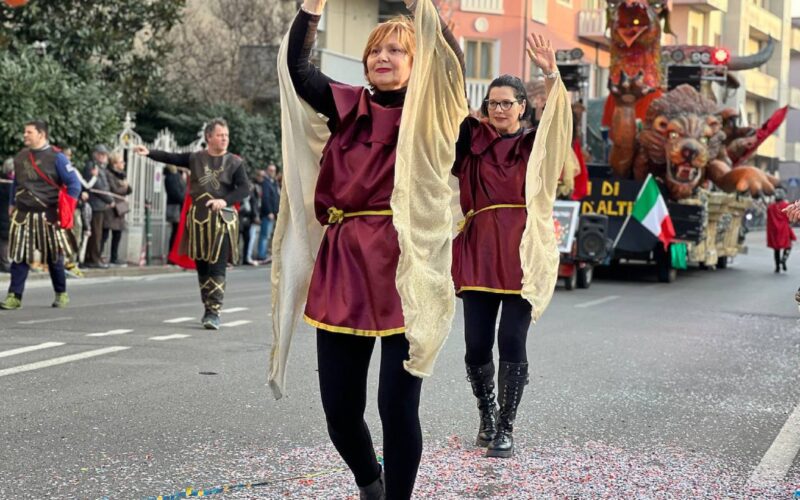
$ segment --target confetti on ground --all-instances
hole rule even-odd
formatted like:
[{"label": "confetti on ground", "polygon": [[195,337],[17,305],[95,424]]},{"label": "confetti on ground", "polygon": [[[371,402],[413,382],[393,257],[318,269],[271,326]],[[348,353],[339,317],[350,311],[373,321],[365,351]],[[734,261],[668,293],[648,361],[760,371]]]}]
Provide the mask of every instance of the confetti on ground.
[{"label": "confetti on ground", "polygon": [[[520,499],[550,497],[626,498],[792,498],[799,484],[796,478],[772,486],[753,487],[746,485],[747,475],[717,461],[683,450],[664,448],[646,453],[634,452],[592,441],[581,447],[570,445],[521,447],[513,459],[487,459],[482,456],[483,450],[462,444],[460,439],[454,437],[437,446],[429,444],[424,454],[415,491],[415,498],[454,499]],[[239,458],[232,468],[240,475],[246,471],[252,474],[251,483],[266,482],[266,485],[219,494],[220,498],[253,499],[314,499],[321,498],[358,499],[358,493],[349,471],[336,471],[344,465],[335,450],[327,446],[287,450],[267,449]],[[327,472],[311,477],[316,472]]]}]

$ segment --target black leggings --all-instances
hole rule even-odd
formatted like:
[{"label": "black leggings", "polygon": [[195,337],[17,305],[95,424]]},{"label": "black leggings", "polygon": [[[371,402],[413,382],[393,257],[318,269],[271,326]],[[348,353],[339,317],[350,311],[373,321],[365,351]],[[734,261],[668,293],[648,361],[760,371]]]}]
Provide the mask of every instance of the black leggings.
[{"label": "black leggings", "polygon": [[[378,479],[380,471],[369,430],[364,418],[367,393],[367,374],[376,338],[338,333],[317,329],[317,351],[321,397],[331,441],[354,474],[357,485],[366,486]],[[383,449],[386,495],[386,500],[411,498],[422,453],[422,438],[418,412],[422,380],[409,374],[403,367],[403,361],[408,358],[409,344],[402,333],[381,338],[381,357],[378,396],[378,407],[383,429],[384,445]]]},{"label": "black leggings", "polygon": [[465,360],[467,364],[481,366],[493,360],[492,351],[494,345],[496,320],[499,308],[502,302],[502,311],[497,335],[500,361],[515,363],[527,362],[526,344],[527,332],[531,322],[531,304],[519,295],[474,291],[464,291],[461,295],[464,310],[466,351]]},{"label": "black leggings", "polygon": [[785,267],[785,264],[788,259],[791,252],[791,248],[786,248],[782,250],[782,256],[781,253],[781,249],[774,249],[774,257],[776,268],[778,268],[782,263]]}]

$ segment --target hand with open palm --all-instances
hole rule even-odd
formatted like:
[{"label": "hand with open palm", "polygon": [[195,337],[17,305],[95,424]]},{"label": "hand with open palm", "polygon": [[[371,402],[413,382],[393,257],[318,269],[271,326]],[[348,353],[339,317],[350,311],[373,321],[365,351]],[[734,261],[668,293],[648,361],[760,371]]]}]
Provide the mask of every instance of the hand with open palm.
[{"label": "hand with open palm", "polygon": [[527,43],[527,53],[533,63],[545,74],[552,74],[557,68],[555,53],[550,40],[545,38],[541,35],[533,34],[528,34]]}]

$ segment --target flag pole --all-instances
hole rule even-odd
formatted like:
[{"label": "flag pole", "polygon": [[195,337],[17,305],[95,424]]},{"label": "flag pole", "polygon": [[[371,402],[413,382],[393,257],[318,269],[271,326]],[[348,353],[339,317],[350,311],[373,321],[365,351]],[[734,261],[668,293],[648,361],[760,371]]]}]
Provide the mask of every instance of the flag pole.
[{"label": "flag pole", "polygon": [[[621,238],[621,237],[629,222],[632,215],[632,209],[630,210],[624,222],[622,227],[618,233],[613,244],[612,249],[616,247]],[[644,188],[649,180],[653,176],[649,173],[638,193],[634,201],[634,205],[639,198]]]}]

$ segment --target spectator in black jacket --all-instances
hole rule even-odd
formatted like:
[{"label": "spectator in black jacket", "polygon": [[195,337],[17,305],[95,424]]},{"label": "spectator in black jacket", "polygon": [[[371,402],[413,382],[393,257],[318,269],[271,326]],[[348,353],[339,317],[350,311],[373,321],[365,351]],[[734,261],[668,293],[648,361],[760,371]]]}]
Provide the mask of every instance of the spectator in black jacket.
[{"label": "spectator in black jacket", "polygon": [[259,237],[258,252],[258,259],[262,261],[269,262],[272,258],[268,253],[268,244],[273,232],[278,213],[280,196],[279,190],[279,186],[276,180],[277,172],[277,167],[273,164],[269,164],[266,171],[266,177],[261,184],[262,191],[261,196],[261,225]]},{"label": "spectator in black jacket", "polygon": [[[95,192],[91,192],[89,196],[89,203],[92,209],[91,234],[89,238],[85,260],[86,267],[95,268],[107,268],[108,266],[102,259],[103,244],[102,239],[106,213],[114,207],[114,198],[108,195]],[[84,169],[84,179],[90,179],[96,167],[97,175],[97,180],[94,186],[93,190],[108,192],[110,188],[108,178],[107,168],[109,159],[109,150],[102,144],[95,147],[92,160],[87,163]]]},{"label": "spectator in black jacket", "polygon": [[168,254],[173,248],[179,225],[182,207],[185,197],[186,181],[185,174],[173,165],[166,165],[163,170],[164,176],[165,189],[167,197],[166,204],[166,221],[171,224]]},{"label": "spectator in black jacket", "polygon": [[0,272],[9,272],[10,264],[8,257],[9,231],[10,222],[9,215],[9,209],[12,184],[7,182],[1,182],[11,180],[13,169],[13,159],[8,159],[2,165],[2,170],[0,171]]}]

